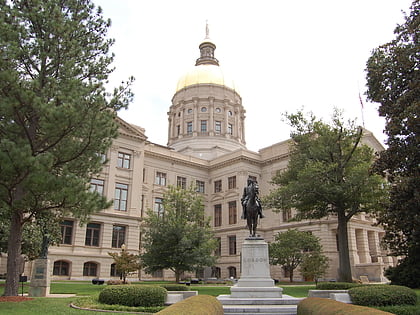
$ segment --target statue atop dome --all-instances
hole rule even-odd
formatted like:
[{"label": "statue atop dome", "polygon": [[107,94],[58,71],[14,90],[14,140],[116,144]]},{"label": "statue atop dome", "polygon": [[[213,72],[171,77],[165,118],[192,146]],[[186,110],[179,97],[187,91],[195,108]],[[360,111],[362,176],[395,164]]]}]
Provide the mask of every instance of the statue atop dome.
[{"label": "statue atop dome", "polygon": [[196,60],[196,66],[201,65],[214,65],[219,66],[219,62],[218,61],[214,56],[214,52],[216,48],[216,46],[211,40],[209,36],[209,30],[208,23],[206,20],[206,35],[204,40],[199,46],[200,52],[200,56],[201,57]]}]

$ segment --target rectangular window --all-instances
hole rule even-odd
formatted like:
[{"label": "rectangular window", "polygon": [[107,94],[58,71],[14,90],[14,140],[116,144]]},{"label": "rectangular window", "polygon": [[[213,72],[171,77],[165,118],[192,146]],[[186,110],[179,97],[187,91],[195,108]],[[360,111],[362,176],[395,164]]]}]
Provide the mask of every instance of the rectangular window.
[{"label": "rectangular window", "polygon": [[237,206],[236,201],[232,201],[228,203],[229,211],[229,224],[236,224],[237,222]]},{"label": "rectangular window", "polygon": [[221,121],[215,121],[215,133],[217,134],[221,134],[221,131],[222,125]]},{"label": "rectangular window", "polygon": [[156,172],[155,183],[157,185],[166,186],[166,173],[160,172]]},{"label": "rectangular window", "polygon": [[228,189],[232,189],[236,188],[236,176],[231,176],[233,177],[228,177]]},{"label": "rectangular window", "polygon": [[283,222],[288,222],[291,218],[291,210],[289,209],[285,210],[282,210],[282,214]]},{"label": "rectangular window", "polygon": [[228,134],[233,135],[233,125],[229,123],[228,126]]},{"label": "rectangular window", "polygon": [[177,176],[177,187],[179,187],[183,189],[186,189],[187,183],[187,179],[185,177]]},{"label": "rectangular window", "polygon": [[236,236],[228,236],[229,250],[229,255],[236,255]]},{"label": "rectangular window", "polygon": [[155,198],[154,207],[154,212],[160,216],[160,217],[163,216],[164,211],[163,204],[163,199],[158,197]]},{"label": "rectangular window", "polygon": [[91,179],[90,184],[90,191],[93,192],[97,192],[101,195],[103,195],[104,187],[104,180],[96,179]]},{"label": "rectangular window", "polygon": [[151,273],[152,277],[157,278],[162,278],[163,276],[163,269],[158,269],[160,270],[156,270]]},{"label": "rectangular window", "polygon": [[222,208],[221,204],[216,204],[218,205],[214,205],[214,226],[217,227],[221,226],[222,224]]},{"label": "rectangular window", "polygon": [[192,122],[187,122],[187,134],[192,134]]},{"label": "rectangular window", "polygon": [[114,204],[114,210],[125,211],[127,211],[128,188],[128,185],[124,184],[116,183],[115,191]]},{"label": "rectangular window", "polygon": [[217,246],[215,252],[215,256],[221,256],[221,238],[219,237],[216,238]]},{"label": "rectangular window", "polygon": [[112,247],[115,248],[121,248],[122,245],[125,244],[126,228],[125,226],[115,225],[113,226],[112,239]]},{"label": "rectangular window", "polygon": [[72,244],[73,231],[74,221],[66,220],[65,220],[60,223],[61,231],[61,244],[65,244],[70,245]]},{"label": "rectangular window", "polygon": [[220,180],[218,180],[214,182],[214,192],[217,193],[222,191],[222,181]]},{"label": "rectangular window", "polygon": [[130,167],[130,165],[131,155],[126,153],[120,152],[118,152],[117,166],[121,168],[129,169]]},{"label": "rectangular window", "polygon": [[205,193],[205,183],[204,181],[196,180],[196,191],[200,193]]},{"label": "rectangular window", "polygon": [[207,132],[207,120],[201,120],[201,132]]},{"label": "rectangular window", "polygon": [[181,135],[180,134],[180,125],[177,125],[176,129],[177,127],[177,136]]},{"label": "rectangular window", "polygon": [[88,223],[87,226],[85,240],[85,245],[88,246],[99,246],[99,239],[100,235],[101,225],[97,223]]}]

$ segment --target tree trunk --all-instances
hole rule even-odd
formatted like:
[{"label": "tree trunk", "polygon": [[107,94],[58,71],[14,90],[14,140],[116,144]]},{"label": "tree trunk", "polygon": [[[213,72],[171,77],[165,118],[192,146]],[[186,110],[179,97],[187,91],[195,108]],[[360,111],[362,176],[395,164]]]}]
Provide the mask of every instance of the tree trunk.
[{"label": "tree trunk", "polygon": [[352,274],[350,260],[348,240],[347,221],[345,211],[337,210],[338,216],[338,236],[339,258],[339,262],[338,281],[343,282],[352,282]]},{"label": "tree trunk", "polygon": [[175,270],[176,283],[179,283],[180,279],[180,276],[181,272],[177,270]]},{"label": "tree trunk", "polygon": [[21,251],[22,237],[23,227],[22,223],[23,217],[23,213],[20,211],[14,211],[12,215],[8,240],[7,259],[7,266],[6,285],[4,293],[5,296],[18,296],[20,268],[22,261]]},{"label": "tree trunk", "polygon": [[294,271],[291,267],[289,270],[289,279],[292,284],[293,281],[293,271]]}]

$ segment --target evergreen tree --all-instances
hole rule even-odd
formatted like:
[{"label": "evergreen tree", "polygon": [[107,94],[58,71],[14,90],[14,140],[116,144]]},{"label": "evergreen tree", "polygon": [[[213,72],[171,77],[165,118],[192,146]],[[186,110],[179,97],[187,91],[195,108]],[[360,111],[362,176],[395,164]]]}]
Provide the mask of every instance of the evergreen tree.
[{"label": "evergreen tree", "polygon": [[63,217],[69,215],[83,219],[93,212],[109,206],[105,198],[88,190],[89,178],[101,170],[101,155],[106,152],[117,132],[115,120],[116,111],[130,103],[132,95],[128,88],[130,82],[122,85],[111,94],[105,91],[105,84],[112,70],[113,55],[108,51],[114,40],[105,38],[110,22],[103,19],[100,7],[96,9],[89,0],[0,0],[0,216],[8,228],[6,296],[17,295],[24,225],[40,221],[47,212],[51,217],[52,222],[57,222]]},{"label": "evergreen tree", "polygon": [[380,46],[374,50],[367,63],[367,95],[369,100],[380,103],[378,113],[386,119],[385,131],[388,137],[386,141],[387,149],[381,153],[376,165],[376,170],[387,178],[391,184],[389,205],[381,214],[379,219],[386,232],[384,240],[394,254],[407,256],[393,273],[395,281],[399,275],[404,275],[404,282],[394,282],[402,285],[408,281],[412,287],[415,282],[420,286],[420,262],[418,253],[420,252],[420,167],[420,78],[419,69],[420,59],[420,1],[416,0],[412,4],[410,14],[405,16],[405,22],[395,28],[396,38],[390,42]]},{"label": "evergreen tree", "polygon": [[210,225],[210,218],[205,218],[204,207],[202,197],[191,187],[188,189],[170,186],[163,198],[163,212],[149,210],[145,222],[145,237],[143,245],[144,252],[141,256],[141,261],[145,269],[148,273],[165,269],[171,269],[175,274],[176,280],[178,283],[183,272],[187,272],[195,271],[206,266],[212,266],[215,262],[215,258],[212,254],[216,248],[217,243]]},{"label": "evergreen tree", "polygon": [[296,209],[297,213],[295,219],[319,219],[329,215],[337,216],[338,226],[337,230],[339,251],[339,281],[352,282],[348,240],[347,224],[356,213],[378,211],[385,200],[386,192],[384,180],[378,175],[374,175],[370,171],[374,156],[371,148],[361,143],[363,129],[355,127],[354,122],[344,123],[340,113],[336,109],[331,124],[325,123],[311,115],[307,119],[301,111],[296,114],[285,115],[294,130],[291,135],[290,160],[286,170],[277,174],[272,181],[278,188],[274,189],[265,199],[266,205],[279,211],[284,210]]}]

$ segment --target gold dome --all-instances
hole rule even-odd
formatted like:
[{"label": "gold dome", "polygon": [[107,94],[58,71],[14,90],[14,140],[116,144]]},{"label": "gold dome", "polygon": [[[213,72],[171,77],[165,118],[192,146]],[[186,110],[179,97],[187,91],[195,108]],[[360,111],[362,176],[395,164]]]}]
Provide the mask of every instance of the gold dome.
[{"label": "gold dome", "polygon": [[211,64],[202,64],[194,67],[184,75],[180,77],[177,84],[176,91],[177,92],[184,88],[192,85],[201,84],[214,84],[224,86],[237,91],[237,88],[233,80],[226,76],[223,72],[219,66]]}]

